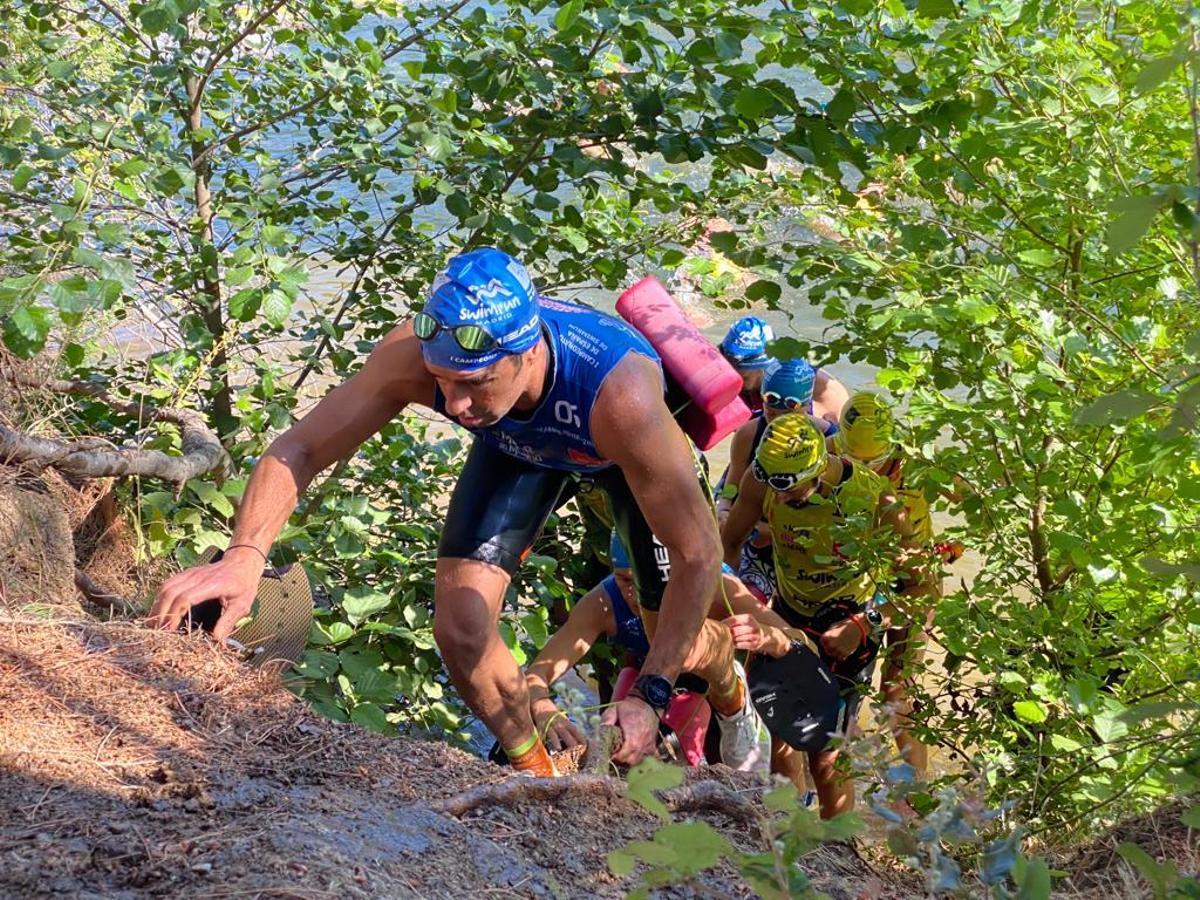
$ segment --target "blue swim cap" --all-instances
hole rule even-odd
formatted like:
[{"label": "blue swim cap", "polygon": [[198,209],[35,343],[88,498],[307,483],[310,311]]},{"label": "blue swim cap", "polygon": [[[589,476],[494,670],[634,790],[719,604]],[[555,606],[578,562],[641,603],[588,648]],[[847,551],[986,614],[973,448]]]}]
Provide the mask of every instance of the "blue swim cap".
[{"label": "blue swim cap", "polygon": [[613,529],[610,536],[610,557],[613,569],[627,569],[631,568],[631,564],[624,546],[616,529]]},{"label": "blue swim cap", "polygon": [[[780,401],[793,398],[808,411],[811,407],[816,375],[815,369],[805,360],[792,359],[783,361],[765,378],[762,388],[764,402],[776,409],[784,408],[791,409],[796,407],[782,405]],[[770,403],[767,398],[768,393],[781,400]]]},{"label": "blue swim cap", "polygon": [[[433,317],[442,327],[432,339],[420,341],[426,363],[465,372],[470,372],[493,364],[506,355],[522,353],[535,345],[540,335],[537,295],[528,272],[518,260],[495,248],[483,248],[453,257],[444,271],[435,278],[430,295],[423,312]],[[497,341],[495,347],[479,352],[463,350],[450,330],[461,325],[476,325]]]},{"label": "blue swim cap", "polygon": [[719,347],[722,353],[736,369],[764,369],[770,364],[771,359],[767,354],[767,344],[775,338],[773,328],[761,318],[754,316],[745,316],[736,321],[731,327]]}]

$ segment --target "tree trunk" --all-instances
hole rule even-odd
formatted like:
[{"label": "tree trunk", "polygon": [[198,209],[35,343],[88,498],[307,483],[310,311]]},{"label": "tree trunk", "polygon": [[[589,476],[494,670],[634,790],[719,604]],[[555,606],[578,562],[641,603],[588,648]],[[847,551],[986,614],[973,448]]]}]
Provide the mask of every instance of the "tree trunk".
[{"label": "tree trunk", "polygon": [[232,395],[229,378],[221,288],[213,226],[215,215],[208,183],[210,170],[209,160],[204,143],[199,136],[203,125],[201,79],[191,73],[185,79],[188,107],[187,123],[194,179],[194,198],[198,223],[197,244],[200,248],[202,308],[203,321],[214,342],[210,369],[213,373],[212,413],[219,433],[228,434],[238,425],[232,410]]}]

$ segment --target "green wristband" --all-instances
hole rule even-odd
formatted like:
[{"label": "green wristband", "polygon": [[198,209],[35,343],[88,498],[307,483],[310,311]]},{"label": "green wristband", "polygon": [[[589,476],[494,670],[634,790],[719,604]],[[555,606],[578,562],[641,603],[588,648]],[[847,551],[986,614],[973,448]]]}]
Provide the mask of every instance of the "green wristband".
[{"label": "green wristband", "polygon": [[505,748],[506,753],[510,759],[517,758],[527,753],[537,745],[540,740],[540,738],[535,727],[535,732],[528,740],[523,742],[517,748]]}]

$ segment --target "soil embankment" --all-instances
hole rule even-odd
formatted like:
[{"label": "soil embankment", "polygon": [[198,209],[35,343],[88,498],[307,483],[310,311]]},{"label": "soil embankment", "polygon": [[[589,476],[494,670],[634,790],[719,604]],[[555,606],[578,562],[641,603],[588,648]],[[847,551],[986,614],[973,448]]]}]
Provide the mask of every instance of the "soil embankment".
[{"label": "soil embankment", "polygon": [[[0,896],[288,896],[451,897],[479,893],[500,896],[623,896],[633,885],[608,873],[606,852],[653,834],[657,821],[629,800],[580,790],[555,801],[484,805],[458,818],[434,811],[436,801],[505,777],[505,771],[441,744],[391,739],[319,718],[269,677],[248,671],[202,640],[158,633],[128,624],[26,619],[19,616],[0,620]],[[835,897],[910,896],[892,876],[879,875],[849,848],[821,849],[806,861],[821,890]],[[708,820],[747,849],[753,846],[755,829],[742,818],[700,801],[685,814]],[[728,869],[706,876],[706,886],[726,896],[749,896],[738,876]],[[735,789],[746,787],[733,772],[718,767],[703,774]]]}]

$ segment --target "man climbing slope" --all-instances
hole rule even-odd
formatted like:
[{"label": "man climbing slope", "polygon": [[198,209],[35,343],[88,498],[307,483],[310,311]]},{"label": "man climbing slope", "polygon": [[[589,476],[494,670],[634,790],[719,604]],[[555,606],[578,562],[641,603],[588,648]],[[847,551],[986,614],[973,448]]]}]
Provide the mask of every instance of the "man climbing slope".
[{"label": "man climbing slope", "polygon": [[[456,256],[436,279],[422,313],[396,327],[376,346],[359,372],[324,398],[308,415],[274,441],[252,472],[236,521],[233,537],[222,561],[181,572],[164,583],[150,616],[163,628],[175,629],[194,603],[218,597],[224,610],[213,635],[222,640],[250,609],[263,560],[302,492],[320,470],[348,455],[410,404],[426,405],[476,435],[448,509],[438,553],[433,634],[460,695],[495,735],[517,768],[543,775],[553,774],[553,765],[530,717],[525,681],[496,628],[509,581],[551,513],[585,477],[607,492],[631,562],[651,642],[640,676],[628,698],[608,709],[604,719],[624,732],[617,762],[633,764],[654,750],[659,715],[670,701],[672,686],[697,637],[719,572],[720,546],[712,511],[694,473],[691,449],[664,401],[664,380],[658,358],[645,339],[619,319],[579,306],[538,297],[522,263],[500,251],[487,248]],[[730,717],[730,727],[759,728],[747,691],[732,670],[701,673],[715,692],[750,708],[750,715]],[[754,751],[755,739],[729,742]]]}]

